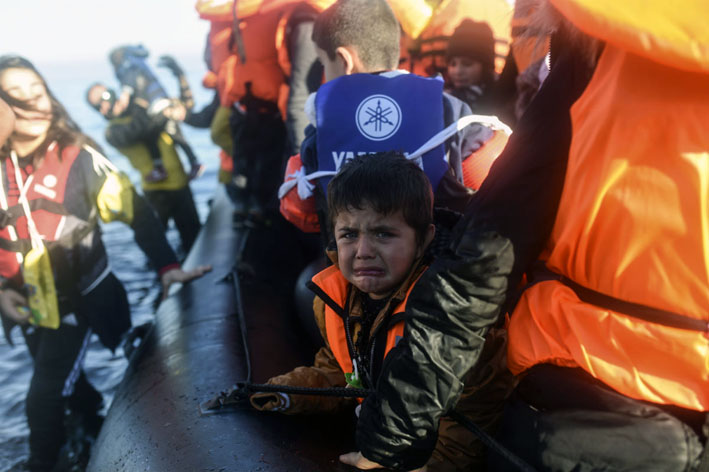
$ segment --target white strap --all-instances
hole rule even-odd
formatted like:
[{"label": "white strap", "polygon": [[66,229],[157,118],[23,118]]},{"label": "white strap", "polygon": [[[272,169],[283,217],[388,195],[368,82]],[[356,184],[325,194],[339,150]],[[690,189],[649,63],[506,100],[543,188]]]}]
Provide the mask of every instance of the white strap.
[{"label": "white strap", "polygon": [[[512,132],[511,128],[498,119],[496,116],[478,115],[467,115],[462,117],[432,137],[415,151],[407,155],[407,159],[414,160],[443,143],[449,138],[471,124],[480,124],[488,127],[494,130],[498,130],[502,131],[509,136]],[[325,176],[332,176],[336,175],[337,171],[319,171],[305,175],[303,167],[292,174],[287,175],[286,180],[279,188],[278,194],[278,198],[281,199],[292,189],[297,186],[300,199],[304,200],[312,196],[314,185],[310,182]]]},{"label": "white strap", "polygon": [[450,137],[471,124],[481,124],[495,130],[500,130],[506,133],[508,136],[512,134],[512,130],[495,116],[477,115],[467,115],[462,117],[432,137],[418,149],[406,157],[411,160],[421,156],[432,149],[443,143]]},{"label": "white strap", "polygon": [[[2,172],[4,163],[0,161],[0,204],[3,210],[7,210],[9,207],[4,187],[4,180]],[[7,226],[8,231],[11,241],[18,241],[18,236],[15,229],[11,224]],[[23,260],[23,255],[17,251],[16,256],[18,263],[22,264]]]},{"label": "white strap", "polygon": [[118,168],[109,160],[101,153],[92,147],[84,143],[83,149],[87,151],[92,157],[93,164],[94,170],[98,175],[102,175],[106,174],[110,171],[114,172],[118,172]]},{"label": "white strap", "polygon": [[11,158],[14,168],[16,181],[20,192],[19,201],[23,208],[27,221],[28,229],[30,234],[31,242],[33,248],[40,248],[43,246],[43,242],[32,217],[27,196],[27,192],[33,179],[33,175],[30,175],[25,183],[23,184],[17,156],[14,150],[11,153]]},{"label": "white strap", "polygon": [[287,175],[287,180],[279,187],[278,198],[281,199],[292,189],[297,185],[297,191],[301,200],[304,200],[312,196],[314,185],[310,181],[326,176],[332,176],[336,175],[337,171],[319,171],[306,175],[303,167],[292,174]]}]

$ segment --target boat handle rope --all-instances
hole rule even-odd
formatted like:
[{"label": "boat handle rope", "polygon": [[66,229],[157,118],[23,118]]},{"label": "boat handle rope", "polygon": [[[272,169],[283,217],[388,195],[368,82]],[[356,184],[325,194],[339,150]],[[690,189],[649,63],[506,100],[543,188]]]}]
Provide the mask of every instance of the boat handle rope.
[{"label": "boat handle rope", "polygon": [[[348,387],[341,387],[321,388],[271,384],[254,384],[250,382],[237,382],[231,389],[222,392],[216,397],[201,404],[200,409],[203,414],[248,403],[251,395],[255,393],[281,393],[297,395],[305,395],[348,398],[366,398],[373,390]],[[446,415],[476,435],[485,446],[494,451],[522,472],[535,472],[534,468],[501,444],[485,431],[464,415],[454,410]]]},{"label": "boat handle rope", "polygon": [[[214,413],[225,408],[239,406],[249,402],[249,397],[255,393],[278,393],[348,398],[365,398],[374,390],[346,387],[318,388],[271,384],[255,384],[251,382],[251,365],[246,323],[241,294],[238,264],[241,260],[250,232],[247,227],[242,234],[242,238],[237,245],[237,258],[235,266],[231,273],[235,291],[236,312],[241,333],[241,339],[247,371],[247,380],[236,382],[233,387],[200,404],[199,409],[202,414]],[[497,441],[468,418],[454,410],[447,415],[477,436],[484,445],[498,454],[521,472],[536,472],[533,467]]]}]

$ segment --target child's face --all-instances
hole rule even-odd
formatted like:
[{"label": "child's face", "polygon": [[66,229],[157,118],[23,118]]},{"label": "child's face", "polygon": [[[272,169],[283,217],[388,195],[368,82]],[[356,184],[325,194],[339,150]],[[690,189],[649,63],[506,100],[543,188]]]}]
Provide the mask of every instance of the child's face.
[{"label": "child's face", "polygon": [[380,299],[387,296],[400,285],[411,269],[414,262],[422,253],[422,247],[417,243],[415,230],[406,223],[401,211],[390,215],[383,215],[366,206],[363,210],[352,209],[342,210],[337,214],[334,229],[338,253],[338,265],[345,278],[360,290],[368,294],[372,299]]},{"label": "child's face", "polygon": [[455,56],[448,60],[447,69],[448,77],[454,88],[461,88],[479,84],[482,82],[483,68],[482,63],[471,58],[459,56]]}]

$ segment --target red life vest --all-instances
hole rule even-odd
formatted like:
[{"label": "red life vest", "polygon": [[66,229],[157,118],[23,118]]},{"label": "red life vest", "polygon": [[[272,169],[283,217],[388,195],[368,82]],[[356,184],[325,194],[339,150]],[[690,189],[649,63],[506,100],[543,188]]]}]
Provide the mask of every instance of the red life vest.
[{"label": "red life vest", "polygon": [[465,186],[474,190],[478,190],[487,176],[493,163],[505,148],[509,137],[503,130],[494,130],[493,136],[481,146],[478,150],[473,153],[462,162],[463,181]]},{"label": "red life vest", "polygon": [[[33,220],[42,239],[46,242],[56,241],[61,237],[67,213],[63,205],[68,175],[74,161],[79,153],[79,148],[74,146],[65,147],[60,161],[58,154],[58,146],[54,143],[49,148],[43,160],[40,164],[23,184],[30,183],[26,194],[31,210]],[[0,230],[0,239],[3,243],[0,247],[0,276],[10,278],[17,275],[21,269],[16,255],[18,251],[10,250],[9,247],[16,246],[19,250],[19,244],[24,242],[28,249],[30,237],[24,210],[12,225],[16,232],[17,242],[12,241],[10,225]],[[19,187],[19,183],[15,181],[15,170],[11,159],[5,158],[1,177]],[[21,208],[17,195],[8,196],[8,206],[11,213]]]},{"label": "red life vest", "polygon": [[[302,231],[308,233],[316,233],[320,232],[320,227],[317,212],[314,194],[305,199],[301,199],[297,192],[297,187],[294,187],[285,194],[280,200],[280,211],[286,220],[293,224]],[[295,180],[295,173],[304,171],[303,165],[299,154],[289,157],[286,170],[284,181]]]}]

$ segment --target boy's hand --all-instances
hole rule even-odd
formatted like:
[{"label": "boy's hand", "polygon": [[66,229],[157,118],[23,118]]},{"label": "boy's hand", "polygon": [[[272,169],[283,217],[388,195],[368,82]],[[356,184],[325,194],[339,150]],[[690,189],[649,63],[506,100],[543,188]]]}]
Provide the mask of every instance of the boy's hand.
[{"label": "boy's hand", "polygon": [[[382,468],[384,467],[379,464],[369,460],[362,455],[361,452],[352,452],[350,453],[344,454],[339,457],[339,460],[344,463],[355,467],[361,470],[368,470]],[[426,466],[424,466],[409,472],[426,472]]]},{"label": "boy's hand", "polygon": [[213,269],[209,264],[204,266],[200,266],[194,269],[187,271],[182,270],[181,268],[169,270],[162,274],[161,278],[161,282],[163,290],[163,299],[167,298],[168,290],[171,285],[175,283],[184,283],[200,277]]},{"label": "boy's hand", "polygon": [[22,325],[29,323],[30,314],[30,310],[18,310],[18,306],[26,307],[28,303],[25,297],[16,291],[11,289],[7,289],[3,290],[0,290],[0,313],[16,323]]},{"label": "boy's hand", "polygon": [[251,395],[249,399],[252,406],[259,411],[286,411],[290,405],[290,399],[288,395],[280,392],[265,392],[263,393],[258,393]]}]

